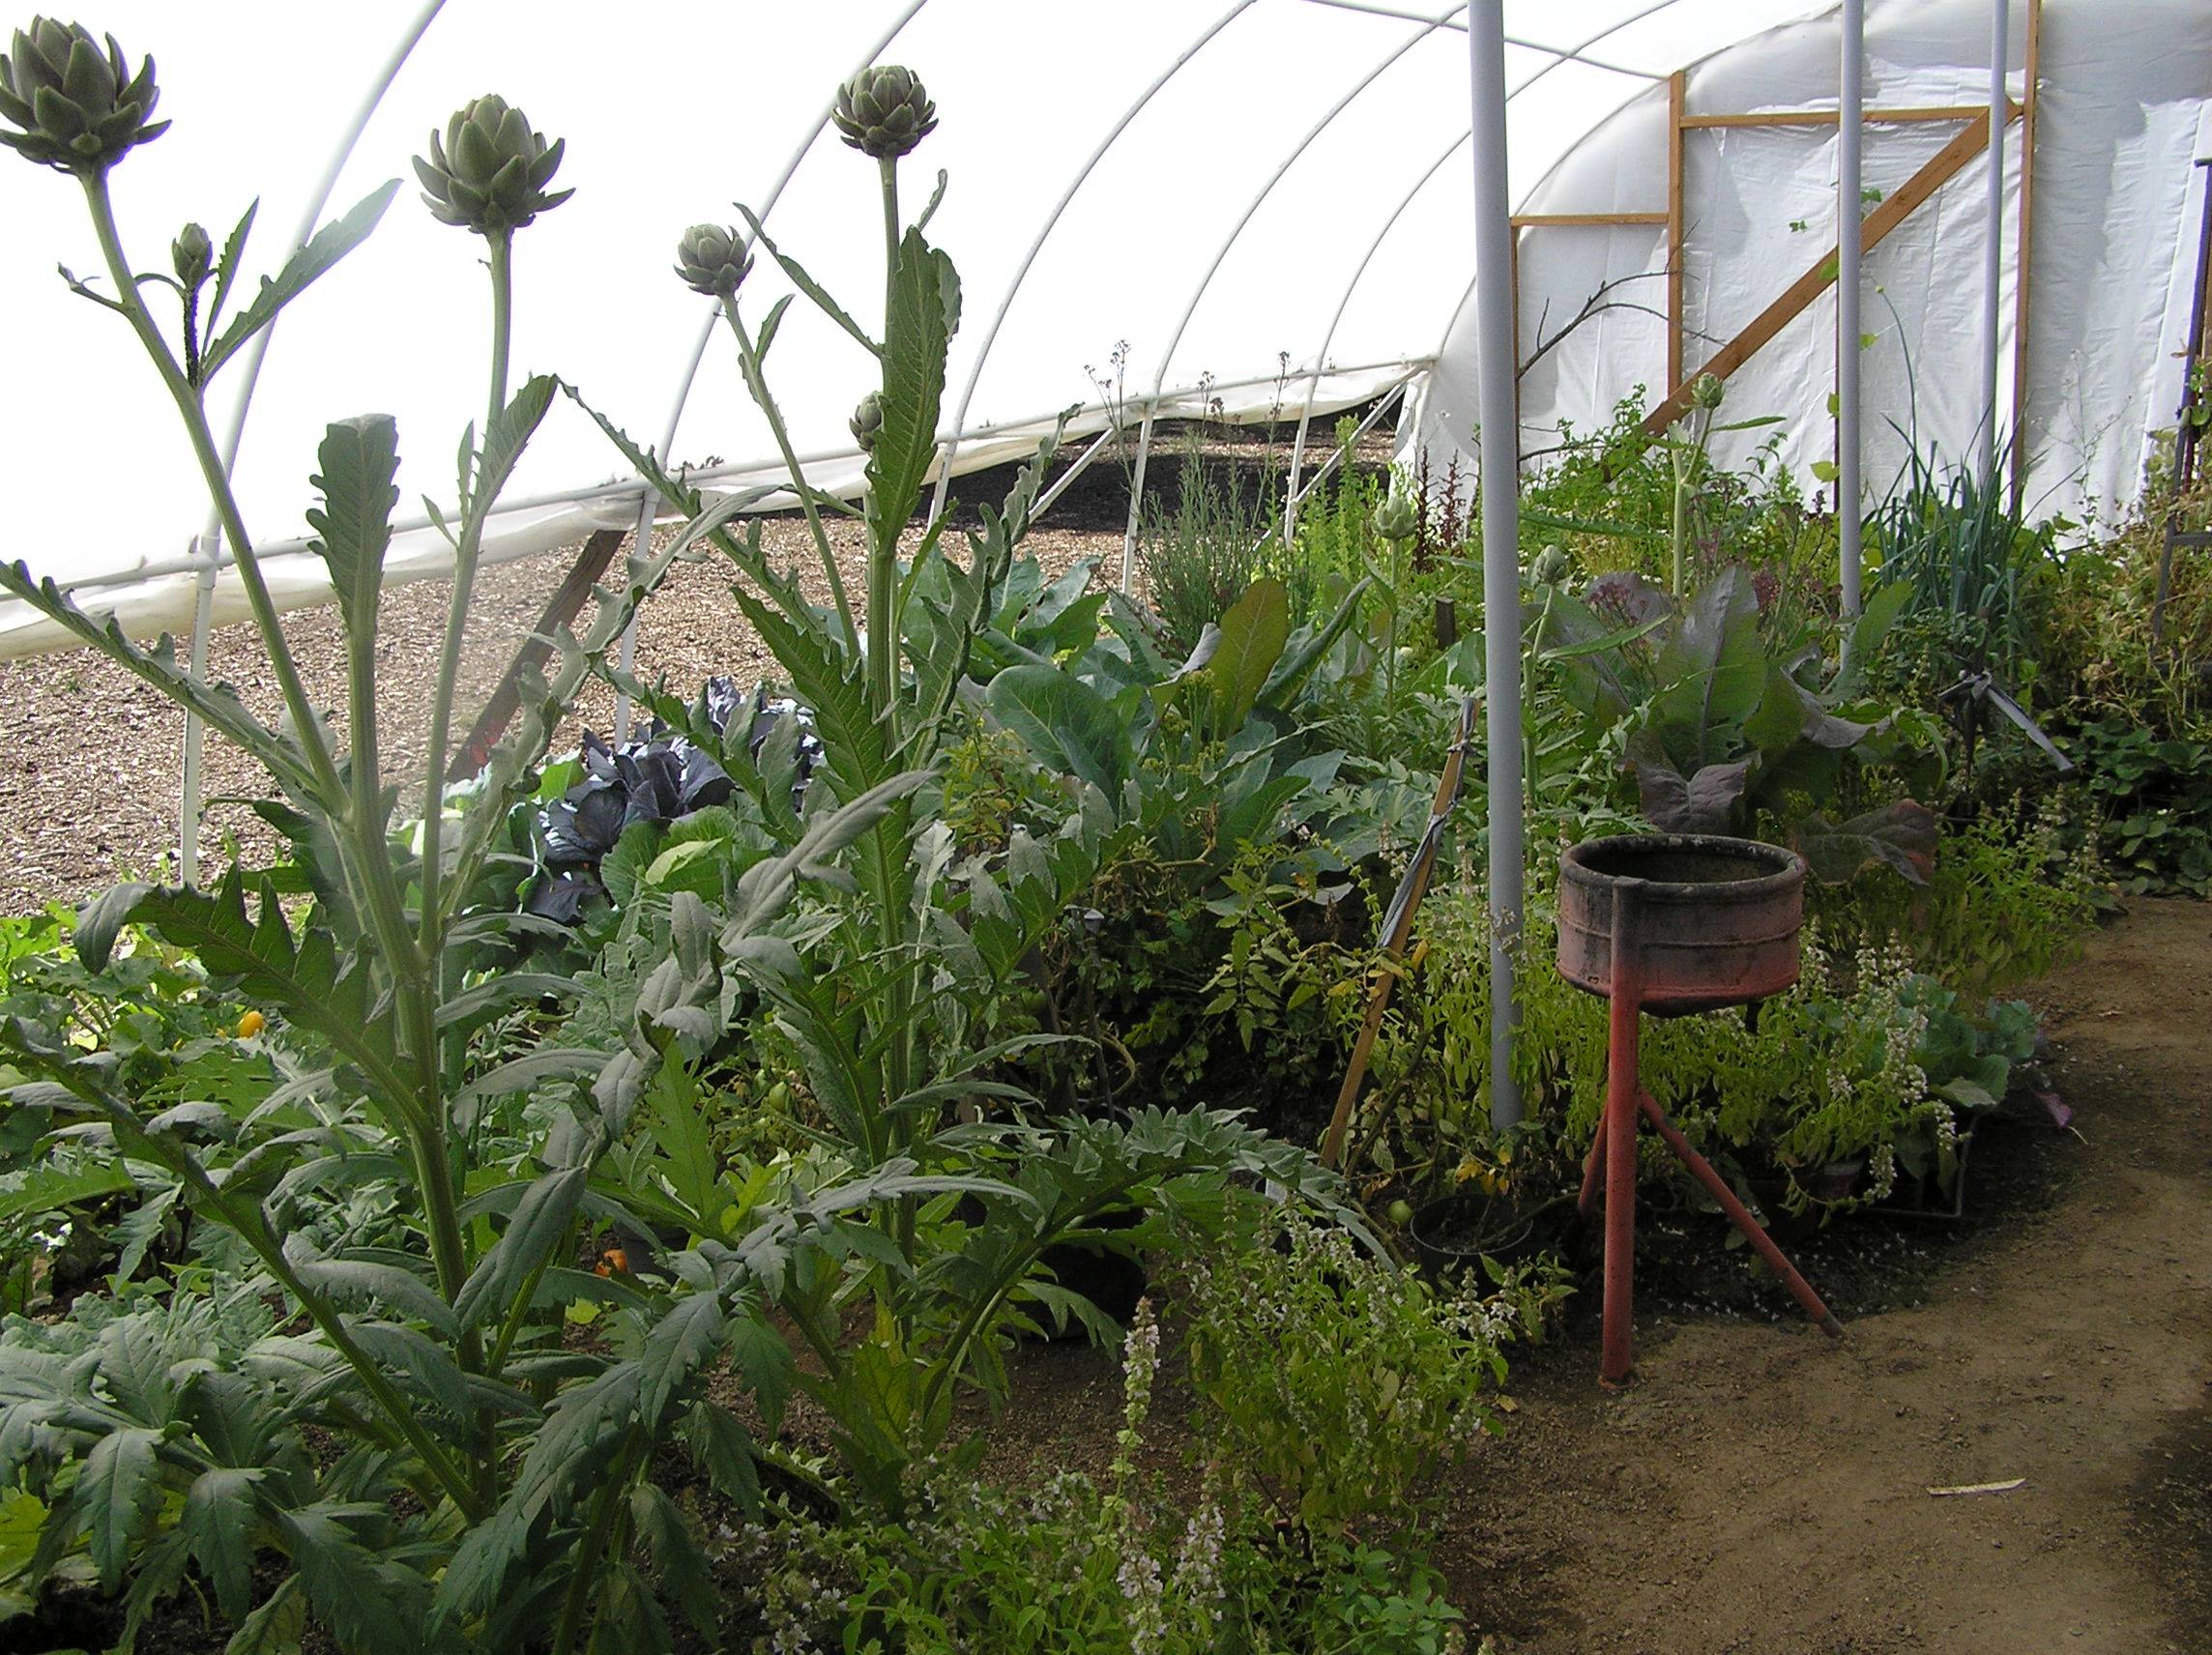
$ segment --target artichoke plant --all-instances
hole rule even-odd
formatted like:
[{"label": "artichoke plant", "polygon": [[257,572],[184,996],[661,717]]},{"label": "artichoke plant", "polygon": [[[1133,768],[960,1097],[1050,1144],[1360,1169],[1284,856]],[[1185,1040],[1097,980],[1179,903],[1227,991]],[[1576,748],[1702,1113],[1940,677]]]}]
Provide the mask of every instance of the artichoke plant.
[{"label": "artichoke plant", "polygon": [[1376,532],[1383,539],[1395,542],[1412,539],[1419,534],[1420,518],[1418,509],[1411,498],[1393,491],[1377,508],[1373,519]]},{"label": "artichoke plant", "polygon": [[189,222],[172,243],[172,267],[178,282],[189,291],[197,289],[211,277],[214,266],[214,250],[209,233],[198,222]]},{"label": "artichoke plant", "polygon": [[879,160],[894,160],[910,153],[937,125],[936,109],[919,78],[911,71],[895,64],[866,68],[838,89],[831,116],[845,143]]},{"label": "artichoke plant", "polygon": [[1725,397],[1725,383],[1713,373],[1703,372],[1692,383],[1691,397],[1693,403],[1697,408],[1707,411],[1717,410]]},{"label": "artichoke plant", "polygon": [[676,272],[693,291],[708,297],[726,299],[733,297],[752,266],[738,233],[722,226],[703,223],[692,226],[683,234],[678,247]]},{"label": "artichoke plant", "polygon": [[11,53],[0,56],[0,118],[21,131],[0,132],[0,142],[34,161],[89,179],[102,176],[131,149],[160,135],[170,123],[148,121],[159,96],[150,56],[131,77],[121,46],[108,35],[104,52],[86,28],[37,15],[28,28],[15,32]]},{"label": "artichoke plant", "polygon": [[551,140],[532,130],[524,113],[497,95],[478,97],[450,119],[443,138],[433,130],[428,158],[414,157],[414,167],[423,188],[425,203],[440,220],[492,238],[506,235],[566,200],[573,190],[546,191],[563,157],[566,140]]},{"label": "artichoke plant", "polygon": [[865,454],[873,451],[884,419],[880,394],[871,391],[860,400],[849,420],[849,428],[860,451]]}]

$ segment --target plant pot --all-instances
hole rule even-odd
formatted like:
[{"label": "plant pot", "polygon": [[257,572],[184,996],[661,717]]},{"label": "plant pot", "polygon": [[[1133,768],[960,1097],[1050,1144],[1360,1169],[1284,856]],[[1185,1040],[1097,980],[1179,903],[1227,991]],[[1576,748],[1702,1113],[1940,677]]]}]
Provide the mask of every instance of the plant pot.
[{"label": "plant pot", "polygon": [[1861,1183],[1866,1166],[1866,1158],[1862,1155],[1828,1163],[1804,1180],[1807,1192],[1816,1202],[1829,1204],[1848,1201],[1855,1195]]},{"label": "plant pot", "polygon": [[1636,949],[1642,970],[1642,1009],[1659,1016],[1677,1016],[1761,1001],[1798,980],[1805,862],[1790,850],[1753,841],[1711,835],[1652,834],[1610,837],[1576,845],[1562,857],[1557,946],[1557,969],[1574,985],[1603,998],[1612,994],[1615,897],[1633,890],[1640,926]]},{"label": "plant pot", "polygon": [[1536,1222],[1543,1208],[1528,1208],[1510,1197],[1493,1197],[1477,1191],[1460,1190],[1433,1199],[1417,1208],[1406,1231],[1423,1269],[1434,1277],[1456,1273],[1468,1267],[1478,1267],[1485,1256],[1502,1263],[1516,1262],[1536,1250]]}]

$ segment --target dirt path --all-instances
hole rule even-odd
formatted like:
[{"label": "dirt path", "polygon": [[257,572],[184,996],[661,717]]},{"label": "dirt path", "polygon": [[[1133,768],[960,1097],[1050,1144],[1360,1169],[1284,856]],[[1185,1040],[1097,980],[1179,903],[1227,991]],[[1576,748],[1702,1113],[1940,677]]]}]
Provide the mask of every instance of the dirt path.
[{"label": "dirt path", "polygon": [[[1644,1655],[1870,1655],[1917,1650],[1951,1655],[2153,1655],[2212,1649],[2212,905],[2144,901],[2035,995],[2050,1016],[2059,1086],[2078,1111],[2079,1143],[2046,1135],[2010,1152],[2056,1159],[2059,1191],[2050,1205],[1987,1225],[1930,1279],[1921,1304],[1853,1317],[1841,1346],[1786,1322],[1638,1318],[1638,1382],[1613,1397],[1596,1386],[1594,1318],[1585,1315],[1561,1349],[1516,1366],[1519,1413],[1456,1499],[1441,1558],[1470,1619],[1515,1655],[1633,1649]],[[2010,1493],[1936,1498],[1927,1489],[2019,1478]]]}]

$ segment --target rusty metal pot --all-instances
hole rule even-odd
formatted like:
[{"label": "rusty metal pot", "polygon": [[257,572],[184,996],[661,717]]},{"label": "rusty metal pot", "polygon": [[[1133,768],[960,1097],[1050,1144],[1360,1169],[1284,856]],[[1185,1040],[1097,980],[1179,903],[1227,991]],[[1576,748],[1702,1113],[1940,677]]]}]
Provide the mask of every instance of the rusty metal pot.
[{"label": "rusty metal pot", "polygon": [[1623,888],[1633,889],[1643,1009],[1656,1016],[1676,1016],[1756,1002],[1791,986],[1798,978],[1806,863],[1794,851],[1725,836],[1654,834],[1609,837],[1576,845],[1563,856],[1557,944],[1557,968],[1570,982],[1597,996],[1609,998],[1614,977],[1615,901]]}]

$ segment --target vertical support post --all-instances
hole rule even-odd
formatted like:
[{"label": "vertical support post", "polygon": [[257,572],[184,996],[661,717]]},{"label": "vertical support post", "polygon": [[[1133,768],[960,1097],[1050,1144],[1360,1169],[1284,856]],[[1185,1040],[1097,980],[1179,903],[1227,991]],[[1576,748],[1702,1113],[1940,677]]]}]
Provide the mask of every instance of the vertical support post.
[{"label": "vertical support post", "polygon": [[[204,723],[195,712],[186,712],[181,766],[178,878],[185,886],[197,886],[200,827],[203,815]],[[189,673],[195,682],[206,682],[213,592],[217,576],[222,530],[215,525],[201,569],[195,574],[193,618],[189,650]],[[195,553],[202,542],[194,542]]]},{"label": "vertical support post", "polygon": [[2017,511],[2023,497],[2026,450],[2023,434],[2029,364],[2033,195],[2036,150],[2043,0],[2028,0],[2022,112],[2022,154],[2016,249],[2015,328],[2011,409],[2012,449],[2009,465],[2012,508]]},{"label": "vertical support post", "polygon": [[1479,458],[1487,703],[1492,1120],[1501,1128],[1519,1123],[1523,1110],[1510,1064],[1518,1011],[1513,973],[1523,927],[1523,817],[1520,580],[1518,505],[1519,434],[1516,417],[1516,360],[1510,284],[1513,236],[1508,183],[1502,0],[1471,0],[1468,15],[1470,57],[1479,401]]},{"label": "vertical support post", "polygon": [[1602,1122],[1605,1208],[1601,1379],[1611,1385],[1626,1380],[1632,1366],[1633,1277],[1640,1080],[1640,1025],[1644,981],[1641,943],[1642,915],[1641,882],[1629,878],[1614,885],[1607,1087]]},{"label": "vertical support post", "polygon": [[1666,313],[1667,317],[1667,385],[1670,391],[1683,384],[1685,216],[1684,201],[1684,118],[1686,110],[1686,72],[1676,71],[1669,79],[1669,131]]},{"label": "vertical support post", "polygon": [[1125,595],[1132,590],[1138,537],[1141,524],[1141,508],[1157,404],[1156,400],[1147,403],[1141,425],[1140,436],[1131,476],[1129,508],[1122,556],[1120,588]]},{"label": "vertical support post", "polygon": [[1836,387],[1836,495],[1842,609],[1845,617],[1856,617],[1862,608],[1861,416],[1861,163],[1863,130],[1864,0],[1843,0],[1841,15],[1840,85],[1837,199]]},{"label": "vertical support post", "polygon": [[1988,172],[1982,329],[1980,459],[1979,478],[1985,490],[1994,487],[1997,446],[1997,390],[1999,290],[2001,280],[2005,133],[2010,112],[2006,74],[2010,0],[1992,0],[1992,22],[1987,157]]}]

